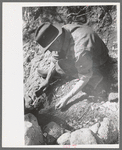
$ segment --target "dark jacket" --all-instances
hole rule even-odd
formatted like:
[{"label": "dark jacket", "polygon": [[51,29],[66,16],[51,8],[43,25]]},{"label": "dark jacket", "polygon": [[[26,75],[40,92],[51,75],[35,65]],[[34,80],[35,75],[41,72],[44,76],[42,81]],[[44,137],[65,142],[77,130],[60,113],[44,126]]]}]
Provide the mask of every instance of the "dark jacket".
[{"label": "dark jacket", "polygon": [[62,27],[63,29],[64,35],[62,48],[60,53],[54,52],[52,54],[52,58],[57,60],[61,58],[70,60],[74,61],[76,67],[79,73],[83,74],[93,67],[98,67],[104,64],[106,61],[108,57],[108,50],[106,46],[99,36],[89,27],[87,26],[81,25],[67,24]]}]

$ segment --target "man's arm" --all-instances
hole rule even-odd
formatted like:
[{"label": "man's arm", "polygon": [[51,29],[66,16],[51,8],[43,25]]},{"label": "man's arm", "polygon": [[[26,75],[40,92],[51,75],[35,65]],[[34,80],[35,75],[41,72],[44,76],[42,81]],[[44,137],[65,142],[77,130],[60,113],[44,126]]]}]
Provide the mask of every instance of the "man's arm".
[{"label": "man's arm", "polygon": [[55,69],[55,65],[52,61],[51,64],[46,78],[42,83],[38,91],[35,92],[35,93],[37,97],[41,95],[40,94],[43,90],[49,86],[50,81],[52,78],[52,77],[56,71]]},{"label": "man's arm", "polygon": [[55,51],[53,51],[52,54],[50,67],[48,71],[47,77],[46,78],[42,83],[38,91],[35,92],[35,93],[37,97],[41,95],[40,94],[44,89],[48,87],[51,80],[56,71],[56,63],[58,59],[59,56],[57,52]]},{"label": "man's arm", "polygon": [[60,103],[57,103],[55,107],[56,109],[60,109],[64,107],[65,107],[65,106],[69,99],[79,92],[81,89],[82,91],[82,89],[88,82],[92,75],[92,70],[90,73],[84,76],[80,79],[79,80],[70,92],[64,97],[58,102]]},{"label": "man's arm", "polygon": [[52,61],[47,75],[47,76],[45,80],[46,83],[48,84],[51,80],[56,71],[56,64],[53,62]]},{"label": "man's arm", "polygon": [[48,71],[47,78],[46,76],[45,83],[47,87],[50,82],[52,78],[56,71],[56,63],[58,60],[59,56],[58,51],[53,51],[52,54],[50,67]]}]

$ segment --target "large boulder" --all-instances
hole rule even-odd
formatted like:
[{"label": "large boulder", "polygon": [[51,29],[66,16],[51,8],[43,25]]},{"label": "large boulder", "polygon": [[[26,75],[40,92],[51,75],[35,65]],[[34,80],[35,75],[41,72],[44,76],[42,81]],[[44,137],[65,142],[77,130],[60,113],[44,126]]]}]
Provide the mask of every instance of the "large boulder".
[{"label": "large boulder", "polygon": [[40,126],[39,126],[36,118],[33,114],[29,113],[30,114],[26,114],[24,117],[25,129],[24,131],[25,145],[42,145],[43,143],[43,137],[42,132]]},{"label": "large boulder", "polygon": [[106,108],[108,112],[113,113],[111,112],[116,113],[117,113],[119,108],[119,107],[118,103],[114,102],[110,102],[108,101],[101,106],[105,108]]},{"label": "large boulder", "polygon": [[98,131],[98,137],[103,140],[105,144],[111,144],[117,142],[118,138],[118,129],[117,128],[110,119],[106,118],[104,118],[103,121],[102,121]]},{"label": "large boulder", "polygon": [[70,144],[71,145],[76,145],[91,144],[97,144],[97,140],[96,139],[93,135],[91,130],[87,128],[83,128],[79,130],[77,130],[71,133]]},{"label": "large boulder", "polygon": [[67,132],[63,134],[57,139],[57,143],[60,145],[70,145],[70,142],[71,132]]}]

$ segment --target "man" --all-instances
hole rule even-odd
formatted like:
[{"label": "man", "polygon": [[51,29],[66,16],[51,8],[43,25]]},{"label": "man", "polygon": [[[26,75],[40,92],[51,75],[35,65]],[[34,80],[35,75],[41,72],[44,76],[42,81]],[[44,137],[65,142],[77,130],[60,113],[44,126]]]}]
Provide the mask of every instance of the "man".
[{"label": "man", "polygon": [[52,55],[51,62],[49,70],[43,70],[40,68],[38,68],[38,72],[42,77],[46,77],[45,81],[43,82],[40,88],[36,93],[37,94],[48,86],[52,77],[57,73],[61,75],[61,76],[65,75],[65,74],[79,79],[75,86],[73,88],[66,96],[62,97],[60,101],[56,104],[55,108],[58,109],[64,108],[70,98],[75,95],[78,91],[83,89],[84,86],[88,83],[90,79],[94,77],[95,81],[93,87],[94,88],[96,88],[99,83],[102,79],[103,78],[99,70],[99,67],[105,64],[109,57],[108,56],[108,50],[104,43],[103,42],[99,37],[91,28],[87,26],[81,25],[68,24],[61,27],[59,25],[47,23],[43,23],[38,29],[35,36],[35,39],[41,46],[44,53],[47,50],[51,51]]}]

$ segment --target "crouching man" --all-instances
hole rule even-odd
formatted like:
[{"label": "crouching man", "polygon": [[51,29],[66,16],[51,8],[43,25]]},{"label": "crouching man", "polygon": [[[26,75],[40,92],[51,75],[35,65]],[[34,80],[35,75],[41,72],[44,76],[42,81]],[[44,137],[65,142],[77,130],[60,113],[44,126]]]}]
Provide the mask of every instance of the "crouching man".
[{"label": "crouching man", "polygon": [[67,24],[62,27],[56,24],[44,23],[40,25],[36,32],[35,39],[41,46],[44,53],[47,49],[48,50],[53,53],[52,54],[51,62],[49,70],[43,70],[40,68],[38,68],[38,72],[42,77],[46,77],[40,88],[36,93],[37,94],[49,85],[51,78],[57,73],[63,76],[64,75],[72,76],[73,77],[79,79],[78,81],[71,91],[64,97],[62,97],[60,101],[56,104],[55,108],[58,109],[64,108],[70,98],[79,92],[79,90],[82,90],[84,86],[88,83],[91,78],[95,77],[95,81],[93,87],[94,88],[96,88],[99,83],[102,79],[103,78],[100,72],[99,71],[99,67],[105,64],[109,57],[108,54],[108,50],[104,43],[99,37],[90,27],[82,25]]}]

